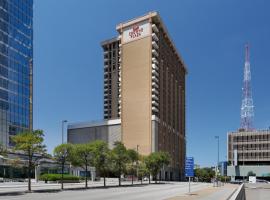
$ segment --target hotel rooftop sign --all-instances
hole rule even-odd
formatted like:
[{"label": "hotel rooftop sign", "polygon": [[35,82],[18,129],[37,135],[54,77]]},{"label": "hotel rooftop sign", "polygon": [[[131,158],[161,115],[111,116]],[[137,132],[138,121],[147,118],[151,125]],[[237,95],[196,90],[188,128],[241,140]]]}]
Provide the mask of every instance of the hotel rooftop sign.
[{"label": "hotel rooftop sign", "polygon": [[123,31],[123,35],[122,42],[125,43],[126,43],[143,38],[149,36],[151,31],[150,30],[150,24],[148,20],[144,20],[146,21],[139,22],[130,26],[124,28]]}]

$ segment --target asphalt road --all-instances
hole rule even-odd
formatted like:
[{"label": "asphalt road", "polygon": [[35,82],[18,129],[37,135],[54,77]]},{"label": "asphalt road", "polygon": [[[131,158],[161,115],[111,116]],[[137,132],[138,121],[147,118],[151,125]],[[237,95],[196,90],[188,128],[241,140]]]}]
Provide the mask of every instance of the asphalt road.
[{"label": "asphalt road", "polygon": [[[95,188],[87,189],[88,190],[81,189],[52,192],[32,193],[16,195],[17,196],[0,196],[0,199],[11,200],[57,200],[104,200],[108,199],[113,200],[122,200],[126,199],[133,200],[158,200],[167,199],[175,196],[187,194],[188,190],[188,182],[178,182],[176,183],[157,184],[145,185],[139,185],[131,187],[124,187]],[[209,184],[201,183],[191,183],[191,190],[192,192],[206,188],[210,186]]]},{"label": "asphalt road", "polygon": [[257,183],[255,184],[245,184],[246,200],[269,200],[270,198],[270,184],[261,183]]}]

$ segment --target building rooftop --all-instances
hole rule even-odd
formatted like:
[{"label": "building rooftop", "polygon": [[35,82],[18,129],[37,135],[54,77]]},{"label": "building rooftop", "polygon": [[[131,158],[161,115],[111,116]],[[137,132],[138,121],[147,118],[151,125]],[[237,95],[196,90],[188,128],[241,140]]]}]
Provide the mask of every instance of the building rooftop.
[{"label": "building rooftop", "polygon": [[119,37],[113,37],[113,38],[102,41],[101,44],[102,47],[113,42],[115,42],[119,40]]},{"label": "building rooftop", "polygon": [[238,131],[240,130],[236,131],[234,131],[227,133],[230,134],[270,134],[270,129],[263,129],[265,130],[260,130],[246,131]]},{"label": "building rooftop", "polygon": [[145,20],[150,19],[155,23],[159,24],[161,28],[162,28],[165,33],[165,35],[168,39],[168,40],[180,62],[181,62],[184,68],[186,73],[188,73],[187,67],[186,66],[180,54],[174,44],[174,43],[169,34],[166,27],[163,22],[160,16],[157,11],[152,11],[140,17],[137,17],[133,19],[127,21],[119,24],[117,25],[116,29],[120,34],[124,28],[129,26],[135,23],[137,23]]},{"label": "building rooftop", "polygon": [[68,124],[68,129],[86,128],[91,127],[103,126],[112,125],[116,125],[121,124],[121,119],[112,119],[110,120],[91,121],[85,122],[72,123]]}]

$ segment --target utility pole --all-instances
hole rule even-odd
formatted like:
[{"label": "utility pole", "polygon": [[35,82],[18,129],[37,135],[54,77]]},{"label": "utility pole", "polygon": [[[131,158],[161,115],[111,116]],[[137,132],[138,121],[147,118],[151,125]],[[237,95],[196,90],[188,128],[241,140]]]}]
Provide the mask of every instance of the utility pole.
[{"label": "utility pole", "polygon": [[[136,171],[137,181],[139,181],[138,178],[138,159],[136,162]],[[138,156],[139,154],[138,149],[139,151],[139,145],[137,143],[136,149]],[[142,178],[143,178],[143,177],[142,176]]]},{"label": "utility pole", "polygon": [[245,148],[243,144],[242,149],[243,153],[242,151],[243,159],[243,184],[244,182],[245,175],[244,172],[244,162],[245,152]]},{"label": "utility pole", "polygon": [[68,120],[62,120],[62,145],[64,142],[64,123],[68,122],[66,121]]},{"label": "utility pole", "polygon": [[217,139],[217,161],[216,174],[216,178],[215,176],[217,184],[218,187],[218,174],[219,160],[219,136],[215,136],[215,139]]}]

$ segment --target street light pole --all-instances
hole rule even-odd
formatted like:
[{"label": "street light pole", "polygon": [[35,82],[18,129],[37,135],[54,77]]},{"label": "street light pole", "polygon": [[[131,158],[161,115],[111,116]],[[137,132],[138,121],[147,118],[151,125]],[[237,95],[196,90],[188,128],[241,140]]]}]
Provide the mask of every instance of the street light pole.
[{"label": "street light pole", "polygon": [[[64,169],[64,155],[62,155],[61,158],[61,188],[63,191],[63,183]],[[64,144],[64,123],[68,122],[66,121],[68,120],[62,120],[62,144]]]},{"label": "street light pole", "polygon": [[217,186],[218,186],[217,175],[218,177],[218,173],[219,159],[219,136],[215,136],[215,139],[217,139],[218,149],[217,154],[218,152],[217,158],[217,162],[216,175]]},{"label": "street light pole", "polygon": [[64,123],[68,122],[66,121],[68,120],[62,120],[62,145],[64,142]]},{"label": "street light pole", "polygon": [[[136,171],[137,181],[139,181],[138,174],[138,159],[136,162]],[[138,151],[139,149],[139,145],[137,143],[136,150],[138,155],[139,155]]]},{"label": "street light pole", "polygon": [[245,152],[245,148],[243,143],[242,149],[242,153],[243,159],[242,157],[243,161],[243,171],[242,169],[243,173],[243,184],[245,179],[244,170],[244,164]]}]

